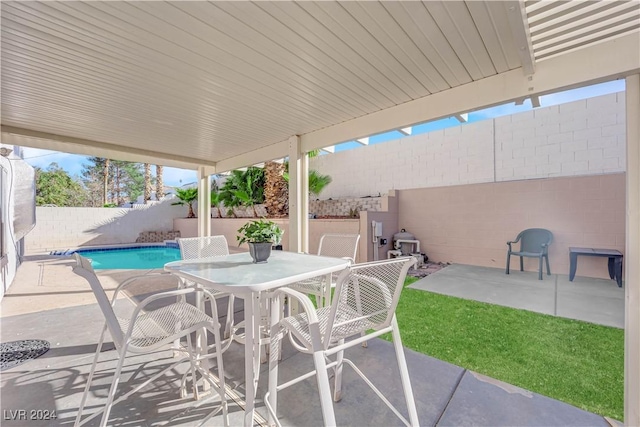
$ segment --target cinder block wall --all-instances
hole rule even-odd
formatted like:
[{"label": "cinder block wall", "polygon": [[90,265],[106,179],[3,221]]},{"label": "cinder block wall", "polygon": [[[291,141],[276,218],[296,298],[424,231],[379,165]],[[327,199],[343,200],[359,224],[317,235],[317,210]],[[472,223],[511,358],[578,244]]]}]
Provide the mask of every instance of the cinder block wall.
[{"label": "cinder block wall", "polygon": [[132,209],[112,208],[52,207],[36,207],[36,226],[25,238],[25,252],[30,253],[55,250],[61,250],[86,245],[103,245],[135,242],[140,232],[151,231],[170,231],[173,226],[173,218],[185,216],[187,209],[183,206],[171,206],[170,200],[156,204],[142,205]]},{"label": "cinder block wall", "polygon": [[[525,228],[547,228],[554,234],[554,241],[549,250],[552,273],[569,274],[569,246],[617,249],[624,253],[625,247],[625,173],[601,175],[527,180],[507,182],[406,190],[399,191],[398,201],[398,227],[414,233],[431,260],[504,268],[506,261],[506,242],[513,239]],[[607,259],[596,257],[579,257],[577,276],[608,278]],[[524,261],[526,270],[537,271],[536,260],[530,259]],[[513,257],[512,268],[518,269],[518,258]]]},{"label": "cinder block wall", "polygon": [[537,108],[531,111],[458,126],[310,159],[310,167],[332,177],[332,181],[322,193],[322,198],[358,197],[383,194],[392,189],[426,188],[479,183],[565,176],[588,175],[625,172],[625,100],[624,91],[550,107]]},{"label": "cinder block wall", "polygon": [[528,112],[495,118],[496,181],[501,181],[562,176],[587,175],[621,172],[625,170],[625,101],[624,92],[620,92],[559,105],[536,109]]}]

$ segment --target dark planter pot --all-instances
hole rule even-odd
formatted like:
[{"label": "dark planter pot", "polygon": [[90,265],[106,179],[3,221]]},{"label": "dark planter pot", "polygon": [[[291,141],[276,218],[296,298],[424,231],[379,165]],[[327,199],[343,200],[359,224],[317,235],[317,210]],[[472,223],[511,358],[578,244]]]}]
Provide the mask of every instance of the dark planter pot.
[{"label": "dark planter pot", "polygon": [[254,263],[262,263],[266,262],[270,255],[271,251],[272,243],[270,242],[263,242],[255,243],[249,242],[249,251]]}]

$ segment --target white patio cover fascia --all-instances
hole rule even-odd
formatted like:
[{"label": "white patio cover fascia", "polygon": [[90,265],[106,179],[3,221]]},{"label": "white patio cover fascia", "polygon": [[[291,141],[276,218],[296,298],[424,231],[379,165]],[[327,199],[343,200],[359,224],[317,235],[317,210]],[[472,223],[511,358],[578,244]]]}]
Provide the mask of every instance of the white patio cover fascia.
[{"label": "white patio cover fascia", "polygon": [[[436,119],[461,115],[489,106],[528,99],[537,105],[540,95],[614,79],[627,78],[627,227],[625,424],[640,425],[640,234],[638,229],[640,197],[640,135],[637,116],[640,109],[640,1],[507,1],[227,2],[67,2],[1,2],[2,143],[117,159],[198,169],[200,194],[209,197],[209,175],[287,156],[291,162],[291,248],[305,250],[308,223],[306,212],[307,152]],[[200,203],[200,234],[210,234],[210,203]]]}]

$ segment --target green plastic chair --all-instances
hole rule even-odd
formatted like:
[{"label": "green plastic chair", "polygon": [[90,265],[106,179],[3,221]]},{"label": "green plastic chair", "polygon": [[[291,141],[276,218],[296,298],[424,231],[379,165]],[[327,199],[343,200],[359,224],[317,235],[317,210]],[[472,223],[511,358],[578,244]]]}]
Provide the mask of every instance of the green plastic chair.
[{"label": "green plastic chair", "polygon": [[[553,235],[549,230],[538,228],[531,228],[520,232],[515,240],[507,242],[508,248],[506,268],[505,274],[510,274],[510,257],[513,255],[520,257],[520,271],[524,271],[523,266],[523,257],[531,257],[539,259],[539,280],[542,280],[543,258],[546,260],[547,275],[550,275],[550,269],[548,255],[548,246],[553,242]],[[520,241],[520,251],[514,251],[512,248],[512,243],[516,243]]]}]

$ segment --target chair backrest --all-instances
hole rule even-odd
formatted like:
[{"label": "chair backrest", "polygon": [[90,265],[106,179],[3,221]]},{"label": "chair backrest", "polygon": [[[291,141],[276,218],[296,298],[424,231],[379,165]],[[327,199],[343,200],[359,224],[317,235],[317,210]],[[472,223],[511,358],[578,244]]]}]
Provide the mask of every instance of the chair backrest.
[{"label": "chair backrest", "polygon": [[106,325],[118,350],[122,347],[124,337],[118,320],[115,314],[112,306],[91,264],[90,260],[77,253],[73,253],[77,264],[73,268],[74,273],[86,279],[90,285],[100,308],[106,320]]},{"label": "chair backrest", "polygon": [[543,248],[542,244],[550,245],[553,240],[553,234],[549,230],[538,228],[533,228],[531,229],[527,229],[518,234],[518,238],[521,239],[521,251],[524,252],[541,253],[546,252],[546,247]]},{"label": "chair backrest", "polygon": [[[369,329],[378,330],[387,327],[391,324],[409,268],[416,264],[416,259],[412,257],[403,257],[352,265],[339,276],[331,309],[325,342],[327,346],[331,339],[330,335],[332,330],[339,328],[343,332],[348,331],[347,335],[356,334]],[[346,309],[352,314],[347,314]],[[353,315],[354,311],[357,315]]]},{"label": "chair backrest", "polygon": [[211,236],[188,238],[181,238],[177,239],[180,248],[182,259],[188,259],[205,258],[209,257],[229,255],[228,243],[226,239],[222,234],[217,236]]},{"label": "chair backrest", "polygon": [[360,235],[356,234],[324,234],[320,240],[318,255],[339,258],[349,258],[355,263]]}]

